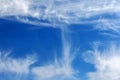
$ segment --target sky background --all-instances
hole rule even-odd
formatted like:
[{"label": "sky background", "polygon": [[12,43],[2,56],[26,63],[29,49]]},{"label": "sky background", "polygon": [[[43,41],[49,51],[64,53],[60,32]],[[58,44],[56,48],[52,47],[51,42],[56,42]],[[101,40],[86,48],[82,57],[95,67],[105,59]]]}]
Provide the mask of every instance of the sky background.
[{"label": "sky background", "polygon": [[120,49],[120,21],[119,23],[120,17],[119,13],[120,11],[119,5],[120,0],[80,0],[0,0],[0,6],[1,4],[0,11],[0,80],[120,80]]}]

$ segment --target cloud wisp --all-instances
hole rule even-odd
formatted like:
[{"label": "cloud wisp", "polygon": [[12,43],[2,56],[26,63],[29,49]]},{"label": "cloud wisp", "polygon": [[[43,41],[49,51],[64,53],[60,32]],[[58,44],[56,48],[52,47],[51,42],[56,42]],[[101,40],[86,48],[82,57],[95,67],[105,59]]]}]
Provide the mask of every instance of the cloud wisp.
[{"label": "cloud wisp", "polygon": [[16,59],[9,57],[10,52],[5,53],[7,52],[0,52],[0,72],[12,72],[18,74],[25,74],[29,73],[29,69],[30,65],[32,65],[35,61],[35,60],[31,58],[33,57],[29,57],[29,56],[24,59],[20,58],[22,59]]},{"label": "cloud wisp", "polygon": [[3,51],[1,52],[0,53],[0,75],[1,77],[0,78],[3,80],[14,80],[12,79],[19,80],[26,80],[27,76],[30,72],[30,66],[35,63],[36,60],[31,56],[27,56],[26,58],[14,58],[10,56],[11,54],[11,52],[7,51],[9,52],[5,51],[6,52]]},{"label": "cloud wisp", "polygon": [[[112,14],[114,13],[118,18],[119,16],[119,11],[120,13],[119,4],[120,0],[100,0],[102,1],[90,0],[91,1],[86,0],[82,1],[83,0],[24,0],[10,0],[12,1],[6,0],[0,0],[0,6],[1,4],[0,11],[0,18],[6,18],[13,16],[20,21],[27,22],[25,23],[39,24],[39,25],[44,23],[47,24],[47,23],[54,24],[59,22],[60,23],[65,23],[69,24],[82,23],[87,22],[85,23],[97,22],[97,20],[96,19],[92,20],[88,20],[95,17],[96,16],[99,18],[97,19],[101,18],[101,16],[99,15],[108,13]],[[102,15],[103,19],[104,17]]]},{"label": "cloud wisp", "polygon": [[[102,1],[94,0],[89,0],[91,1],[86,0],[82,1],[83,0],[10,0],[0,0],[0,6],[1,4],[0,11],[0,18],[4,19],[13,20],[18,20],[18,21],[30,24],[37,25],[41,26],[40,25],[48,27],[61,27],[65,24],[96,24],[95,26],[95,30],[96,29],[104,32],[102,32],[103,35],[114,36],[119,35],[120,30],[119,25],[120,16],[119,14],[120,12],[119,5],[120,0],[100,0]],[[108,32],[109,31],[113,32],[112,34]]]},{"label": "cloud wisp", "polygon": [[96,70],[93,72],[89,72],[88,75],[89,79],[87,80],[109,80],[107,79],[112,80],[119,80],[120,78],[119,73],[120,75],[120,67],[119,69],[120,65],[120,47],[117,45],[111,44],[113,45],[109,45],[111,46],[106,48],[106,50],[104,47],[104,50],[100,50],[99,48],[95,48],[94,51],[89,51],[89,54],[87,55],[92,55],[90,59],[90,56],[88,61],[92,64],[93,64]]},{"label": "cloud wisp", "polygon": [[[115,36],[120,34],[119,22],[120,18],[120,10],[119,6],[120,4],[120,0],[100,0],[102,1],[94,0],[66,0],[0,0],[0,6],[1,4],[0,11],[0,18],[3,19],[18,20],[18,21],[30,24],[38,25],[49,26],[55,27],[60,24],[87,24],[89,23],[96,24],[94,28],[100,31],[103,31],[102,34]],[[66,35],[68,30],[64,31],[65,28],[60,28],[62,32],[62,39],[63,43],[62,58],[58,59],[57,57],[52,63],[39,66],[32,67],[30,66],[36,62],[31,57],[27,57],[24,59],[21,58],[19,59],[12,58],[8,55],[0,53],[0,73],[7,73],[5,72],[17,74],[18,75],[16,76],[25,74],[27,75],[32,74],[33,78],[36,80],[41,80],[39,79],[46,80],[67,80],[65,79],[73,80],[77,79],[75,76],[76,72],[72,66],[72,64],[74,59],[75,58],[71,56],[76,56],[71,52],[72,47],[68,41],[69,40],[65,37],[69,37]],[[118,80],[120,79],[119,75],[120,73],[119,67],[120,67],[119,63],[120,59],[120,55],[119,47],[113,46],[107,50],[101,51],[98,50],[100,49],[96,49],[92,52],[93,60],[91,61],[94,65],[96,69],[96,71],[94,72],[88,72],[89,80]],[[108,14],[110,15],[109,17],[105,16]],[[111,20],[111,16],[114,16],[113,20],[112,18]],[[114,62],[114,67],[113,65]]]},{"label": "cloud wisp", "polygon": [[66,36],[66,32],[62,31],[62,42],[63,42],[62,46],[63,44],[62,49],[62,57],[56,58],[55,58],[53,63],[52,61],[52,63],[41,66],[36,67],[32,69],[32,71],[35,75],[36,73],[36,79],[38,80],[42,79],[40,80],[78,80],[76,73],[77,75],[77,71],[73,68],[73,64],[72,66],[75,56],[75,55],[74,53],[77,51],[74,51],[75,52],[73,53],[72,53],[73,51],[71,51],[72,49],[72,48],[69,42],[65,40],[67,40],[66,38],[69,36]]},{"label": "cloud wisp", "polygon": [[[63,45],[62,54],[61,52],[62,56],[63,57],[55,57],[54,61],[49,61],[52,63],[46,62],[42,65],[43,64],[41,64],[37,66],[31,66],[37,63],[35,62],[37,62],[41,63],[40,62],[36,57],[37,56],[32,57],[34,56],[29,56],[22,58],[23,57],[19,58],[15,58],[11,57],[11,53],[9,52],[5,53],[7,52],[1,52],[0,55],[0,75],[3,75],[3,80],[7,80],[7,79],[11,80],[15,79],[16,80],[29,80],[27,79],[31,78],[31,80],[77,80],[76,74],[76,70],[74,69],[72,64],[74,59],[74,55],[71,50],[72,49],[70,45],[70,43],[68,43],[65,41],[63,41]],[[63,36],[64,40],[66,40],[65,37],[64,38]],[[11,76],[15,75],[14,76],[14,77]]]}]

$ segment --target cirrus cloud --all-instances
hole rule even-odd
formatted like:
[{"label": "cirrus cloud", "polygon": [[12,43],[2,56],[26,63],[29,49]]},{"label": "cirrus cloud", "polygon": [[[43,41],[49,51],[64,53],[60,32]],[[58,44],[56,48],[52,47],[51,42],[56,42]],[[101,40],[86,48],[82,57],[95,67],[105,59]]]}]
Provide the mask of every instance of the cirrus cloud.
[{"label": "cirrus cloud", "polygon": [[98,48],[95,48],[94,51],[89,51],[88,55],[92,55],[87,61],[88,63],[88,61],[92,64],[93,64],[96,70],[93,72],[88,72],[88,77],[89,79],[87,80],[109,80],[107,79],[112,80],[119,80],[120,78],[119,73],[120,75],[120,67],[119,69],[120,65],[120,49],[119,45],[115,45],[113,44],[111,45],[110,46],[110,47],[105,48],[102,50]]}]

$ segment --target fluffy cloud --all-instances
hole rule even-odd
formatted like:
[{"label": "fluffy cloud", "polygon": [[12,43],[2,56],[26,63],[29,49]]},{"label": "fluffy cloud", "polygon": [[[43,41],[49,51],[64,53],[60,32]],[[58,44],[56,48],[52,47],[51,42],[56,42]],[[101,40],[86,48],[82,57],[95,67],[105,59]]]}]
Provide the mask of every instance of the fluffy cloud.
[{"label": "fluffy cloud", "polygon": [[102,50],[98,49],[99,48],[93,49],[95,50],[91,52],[90,50],[89,54],[91,55],[92,53],[92,58],[88,60],[94,65],[94,66],[96,69],[97,70],[93,72],[89,72],[88,74],[89,80],[109,80],[107,79],[112,80],[119,80],[120,78],[120,67],[119,69],[120,65],[120,47],[115,45],[110,45],[110,47],[106,49]]}]

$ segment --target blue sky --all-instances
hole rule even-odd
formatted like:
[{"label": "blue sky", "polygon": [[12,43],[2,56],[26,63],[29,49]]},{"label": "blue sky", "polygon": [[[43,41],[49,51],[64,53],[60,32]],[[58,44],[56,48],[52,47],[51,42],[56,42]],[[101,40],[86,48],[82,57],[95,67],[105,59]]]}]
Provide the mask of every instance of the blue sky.
[{"label": "blue sky", "polygon": [[120,21],[119,23],[120,17],[119,13],[120,11],[119,5],[120,0],[80,0],[0,0],[0,6],[1,4],[0,11],[0,80],[120,80],[120,71],[119,66],[120,68],[120,45],[119,41],[120,29]]}]

